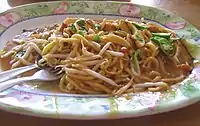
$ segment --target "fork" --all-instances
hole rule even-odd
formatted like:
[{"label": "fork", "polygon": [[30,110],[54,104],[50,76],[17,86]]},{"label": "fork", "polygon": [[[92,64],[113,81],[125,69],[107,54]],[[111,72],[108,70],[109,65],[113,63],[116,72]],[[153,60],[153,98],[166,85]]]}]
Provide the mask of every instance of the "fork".
[{"label": "fork", "polygon": [[29,71],[35,69],[46,69],[48,71],[55,73],[61,70],[57,68],[55,69],[47,65],[41,66],[38,62],[42,57],[39,55],[38,55],[35,61],[35,64],[34,64],[27,66],[17,68],[2,72],[0,72],[0,83],[11,79],[15,77],[16,77],[21,74]]},{"label": "fork", "polygon": [[21,67],[6,71],[0,73],[0,83],[11,79],[21,74],[31,70],[39,68],[36,64],[32,64],[34,65],[24,66],[26,67]]},{"label": "fork", "polygon": [[0,83],[0,92],[1,92],[7,89],[19,84],[23,82],[35,80],[50,81],[56,80],[60,78],[61,78],[62,74],[62,72],[61,71],[57,72],[58,71],[50,72],[47,70],[42,69],[42,70],[37,71],[34,75],[26,77],[19,78],[13,79]]}]

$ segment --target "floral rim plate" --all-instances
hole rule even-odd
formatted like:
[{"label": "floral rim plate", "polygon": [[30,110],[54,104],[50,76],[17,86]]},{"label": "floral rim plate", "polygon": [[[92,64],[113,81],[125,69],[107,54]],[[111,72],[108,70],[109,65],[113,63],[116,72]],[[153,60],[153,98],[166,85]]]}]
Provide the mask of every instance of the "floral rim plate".
[{"label": "floral rim plate", "polygon": [[[0,93],[0,108],[9,111],[29,115],[45,117],[57,118],[80,119],[109,119],[118,118],[135,117],[154,114],[173,110],[187,106],[200,100],[200,69],[196,66],[191,75],[181,83],[174,86],[170,90],[163,92],[156,92],[152,93],[148,92],[130,95],[128,100],[124,97],[88,96],[90,95],[70,95],[58,93],[54,93],[25,86],[16,86],[10,89]],[[100,18],[106,17],[109,18],[133,18],[137,19],[141,17],[145,17],[145,19],[161,24],[175,31],[179,36],[184,38],[188,41],[187,46],[191,55],[194,57],[195,61],[200,57],[200,33],[194,26],[183,19],[171,13],[164,10],[145,6],[137,5],[130,3],[90,1],[91,2],[77,1],[72,1],[68,2],[60,1],[55,2],[45,2],[32,4],[16,7],[0,14],[0,46],[2,49],[7,39],[12,39],[8,37],[19,33],[24,28],[30,28],[36,26],[44,26],[44,24],[58,23],[68,16]]]}]

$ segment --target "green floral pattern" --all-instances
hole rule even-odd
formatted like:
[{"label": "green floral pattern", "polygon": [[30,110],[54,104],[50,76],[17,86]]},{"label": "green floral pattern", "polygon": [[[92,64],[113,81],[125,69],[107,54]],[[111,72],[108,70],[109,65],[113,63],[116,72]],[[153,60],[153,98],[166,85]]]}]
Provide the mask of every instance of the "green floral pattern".
[{"label": "green floral pattern", "polygon": [[[30,92],[24,90],[13,88],[0,93],[0,107],[9,111],[30,115],[34,115],[38,116],[56,118],[91,119],[114,118],[132,117],[153,114],[176,109],[194,103],[200,99],[200,78],[199,67],[196,67],[188,78],[181,83],[174,86],[169,90],[164,92],[147,92],[129,95],[128,98],[124,97],[115,97],[83,96],[73,96],[57,95],[37,93],[36,91]],[[192,25],[183,19],[171,13],[164,10],[128,3],[112,2],[101,2],[97,1],[93,2],[73,1],[64,1],[58,2],[50,2],[38,3],[25,6],[21,6],[7,11],[0,14],[0,33],[8,27],[21,20],[41,16],[56,14],[74,13],[75,14],[103,14],[99,16],[110,15],[118,15],[130,17],[143,17],[157,22],[175,31],[179,36],[187,39],[188,40],[185,44],[194,59],[200,58],[199,50],[200,46],[196,43],[200,38],[200,32]]]}]

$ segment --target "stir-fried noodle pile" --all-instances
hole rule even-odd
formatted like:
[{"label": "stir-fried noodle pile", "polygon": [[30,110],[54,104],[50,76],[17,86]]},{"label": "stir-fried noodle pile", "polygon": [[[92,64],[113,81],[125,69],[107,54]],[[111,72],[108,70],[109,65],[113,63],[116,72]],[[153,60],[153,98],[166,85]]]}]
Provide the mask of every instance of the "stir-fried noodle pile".
[{"label": "stir-fried noodle pile", "polygon": [[64,72],[59,84],[60,90],[67,93],[88,94],[109,94],[120,95],[126,93],[132,93],[144,91],[155,91],[166,90],[171,85],[181,81],[189,74],[192,68],[192,59],[179,38],[178,39],[174,32],[151,22],[137,22],[127,19],[109,20],[105,19],[101,20],[96,20],[80,18],[66,18],[61,25],[57,24],[52,27],[39,28],[32,30],[25,30],[20,36],[16,36],[13,40],[7,43],[7,45],[1,53],[1,59],[9,58],[11,69],[14,68],[32,64],[35,62],[37,56],[41,54],[42,58],[39,62],[42,65],[47,65],[51,67],[61,67]]}]

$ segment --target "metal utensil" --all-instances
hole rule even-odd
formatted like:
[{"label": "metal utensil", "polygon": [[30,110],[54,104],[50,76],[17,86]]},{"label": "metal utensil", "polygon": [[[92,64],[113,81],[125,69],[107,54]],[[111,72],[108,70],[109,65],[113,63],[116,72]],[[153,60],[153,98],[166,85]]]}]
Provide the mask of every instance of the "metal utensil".
[{"label": "metal utensil", "polygon": [[62,72],[58,71],[58,72],[56,71],[55,73],[47,71],[48,70],[41,69],[43,70],[40,70],[37,72],[32,76],[25,77],[13,79],[0,83],[0,92],[1,92],[9,88],[15,86],[13,85],[22,84],[24,82],[32,80],[36,80],[47,81],[51,81],[56,80],[60,78],[61,78],[62,74]]},{"label": "metal utensil", "polygon": [[62,68],[57,68],[55,69],[47,65],[42,66],[38,63],[39,61],[42,57],[39,55],[38,55],[35,61],[35,64],[27,66],[17,68],[1,72],[0,73],[0,83],[14,78],[15,77],[17,77],[19,75],[34,69],[46,69],[46,70],[54,73],[60,71],[61,69]]},{"label": "metal utensil", "polygon": [[23,67],[13,69],[6,71],[0,73],[0,83],[11,79],[21,74],[34,69],[38,68],[39,67],[35,64],[34,64],[32,65],[31,65]]}]

